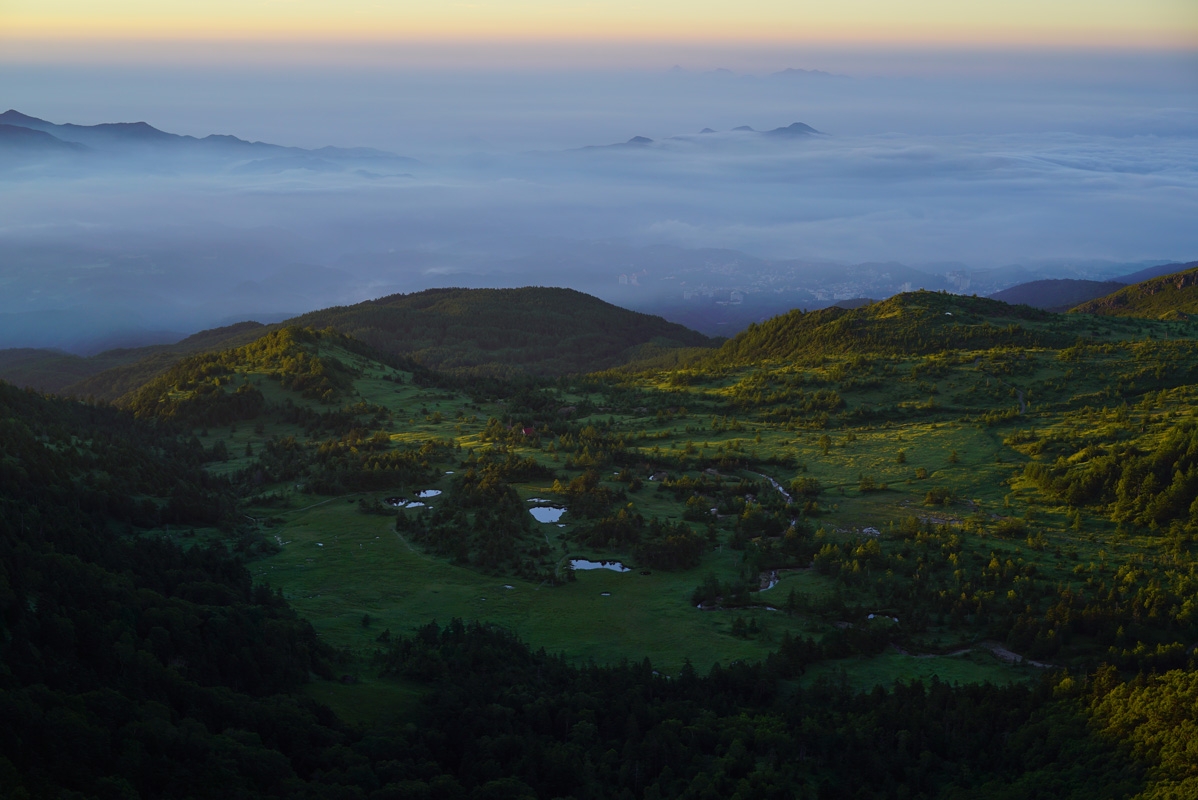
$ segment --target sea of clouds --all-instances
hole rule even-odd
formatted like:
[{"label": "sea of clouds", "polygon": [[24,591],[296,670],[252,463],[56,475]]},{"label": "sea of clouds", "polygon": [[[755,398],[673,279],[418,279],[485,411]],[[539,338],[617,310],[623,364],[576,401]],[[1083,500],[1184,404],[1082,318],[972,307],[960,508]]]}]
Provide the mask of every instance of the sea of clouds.
[{"label": "sea of clouds", "polygon": [[[226,160],[174,164],[157,156],[95,153],[68,161],[0,160],[0,346],[50,344],[88,350],[79,342],[129,330],[172,335],[251,316],[261,319],[428,286],[555,284],[611,295],[631,271],[647,271],[637,249],[667,246],[687,265],[689,286],[751,287],[763,262],[787,262],[799,283],[804,263],[898,262],[930,272],[1018,266],[1039,276],[1108,277],[1132,271],[1128,264],[1198,259],[1198,91],[1193,59],[1115,62],[1093,58],[1091,67],[1046,58],[1015,70],[922,69],[900,74],[684,70],[580,72],[538,71],[299,70],[101,69],[16,65],[0,73],[0,93],[19,111],[56,122],[146,121],[166,131],[200,136],[219,132],[298,147],[368,146],[416,159],[412,162]],[[822,133],[797,137],[760,133],[803,121]],[[744,254],[716,261],[711,249]]]}]

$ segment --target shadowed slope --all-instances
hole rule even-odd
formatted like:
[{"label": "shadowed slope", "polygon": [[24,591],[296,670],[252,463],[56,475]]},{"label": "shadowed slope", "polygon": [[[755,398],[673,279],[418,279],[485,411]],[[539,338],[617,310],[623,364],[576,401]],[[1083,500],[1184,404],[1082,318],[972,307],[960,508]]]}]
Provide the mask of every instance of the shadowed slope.
[{"label": "shadowed slope", "polygon": [[554,375],[591,372],[619,365],[656,349],[711,346],[711,339],[660,317],[629,311],[572,289],[530,287],[515,289],[435,289],[408,295],[394,295],[354,305],[317,311],[289,320],[289,324],[320,329],[330,327],[357,338],[388,355],[411,357],[430,367],[449,372],[499,375],[511,373]]},{"label": "shadowed slope", "polygon": [[992,299],[1012,304],[1022,304],[1049,311],[1066,311],[1081,303],[1109,294],[1123,288],[1127,283],[1118,281],[1097,281],[1070,279],[1050,279],[1029,282],[1008,288],[988,296]]},{"label": "shadowed slope", "polygon": [[50,350],[0,350],[0,378],[47,391],[112,400],[133,392],[188,355],[213,352],[250,343],[270,331],[289,326],[318,329],[330,328],[363,341],[385,356],[411,358],[431,368],[461,375],[502,375],[529,374],[545,376],[593,372],[682,348],[711,347],[714,342],[701,334],[658,317],[624,309],[570,289],[532,287],[516,289],[435,289],[312,312],[270,327],[251,322],[200,332],[174,345],[109,351],[87,359]]}]

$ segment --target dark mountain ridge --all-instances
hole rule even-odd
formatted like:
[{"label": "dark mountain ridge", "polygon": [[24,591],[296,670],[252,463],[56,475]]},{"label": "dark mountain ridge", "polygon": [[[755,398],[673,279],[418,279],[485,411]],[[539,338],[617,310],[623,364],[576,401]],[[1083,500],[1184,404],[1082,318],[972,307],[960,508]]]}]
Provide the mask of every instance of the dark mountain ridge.
[{"label": "dark mountain ridge", "polygon": [[261,336],[267,327],[257,322],[245,322],[197,333],[171,345],[151,345],[142,347],[109,349],[88,358],[52,349],[19,348],[0,350],[0,378],[16,385],[53,393],[112,400],[138,387],[187,355],[245,344]]},{"label": "dark mountain ridge", "polygon": [[87,359],[53,350],[0,350],[0,379],[47,391],[114,400],[137,389],[185,357],[245,345],[274,330],[289,327],[331,329],[358,339],[386,356],[412,359],[430,368],[461,375],[559,375],[590,372],[614,367],[668,350],[713,347],[713,339],[657,316],[627,310],[574,290],[539,287],[513,289],[436,289],[410,294],[397,294],[349,306],[339,306],[312,312],[273,325],[245,322],[200,332],[174,344],[108,351]]},{"label": "dark mountain ridge", "polygon": [[556,375],[594,371],[624,364],[653,350],[687,347],[711,347],[708,337],[657,316],[631,311],[569,288],[528,287],[517,289],[433,289],[411,294],[397,294],[358,304],[312,312],[289,320],[287,324],[317,328],[332,328],[361,340],[385,355],[410,357],[430,368],[459,373]]},{"label": "dark mountain ridge", "polygon": [[1013,304],[1022,304],[1051,311],[1064,312],[1083,302],[1117,291],[1127,284],[1119,281],[1098,281],[1074,279],[1046,279],[1020,284],[989,295],[990,298]]},{"label": "dark mountain ridge", "polygon": [[1065,312],[1080,304],[1117,292],[1126,286],[1161,276],[1168,275],[1197,266],[1198,262],[1185,263],[1172,263],[1149,267],[1130,274],[1115,277],[1105,281],[1074,279],[1041,279],[1015,285],[989,295],[990,298],[1014,304],[1023,304],[1050,311]]}]

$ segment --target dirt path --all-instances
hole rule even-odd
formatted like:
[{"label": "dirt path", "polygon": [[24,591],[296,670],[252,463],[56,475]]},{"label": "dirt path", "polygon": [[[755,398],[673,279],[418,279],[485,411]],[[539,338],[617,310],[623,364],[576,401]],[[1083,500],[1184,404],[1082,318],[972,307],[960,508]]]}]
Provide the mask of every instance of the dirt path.
[{"label": "dirt path", "polygon": [[1018,654],[1007,649],[997,642],[991,641],[985,641],[980,644],[981,647],[989,651],[996,657],[1008,663],[1017,664],[1022,664],[1038,668],[1044,668],[1049,669],[1056,668],[1056,665],[1026,659]]},{"label": "dirt path", "polygon": [[358,493],[350,493],[328,499],[309,506],[297,509],[292,509],[280,512],[280,515],[303,512],[331,502],[353,496]]},{"label": "dirt path", "polygon": [[937,657],[955,657],[967,654],[977,649],[984,649],[1000,660],[1010,664],[1016,665],[1020,664],[1037,668],[1048,669],[1056,668],[1056,665],[1026,659],[1016,653],[1007,649],[997,642],[991,641],[984,641],[975,646],[940,654],[936,653],[912,653],[892,642],[890,646],[900,654],[919,659],[927,659]]},{"label": "dirt path", "polygon": [[396,531],[395,534],[398,539],[414,554],[425,560],[431,561],[436,560],[419,550],[413,547],[406,539],[403,535]]}]

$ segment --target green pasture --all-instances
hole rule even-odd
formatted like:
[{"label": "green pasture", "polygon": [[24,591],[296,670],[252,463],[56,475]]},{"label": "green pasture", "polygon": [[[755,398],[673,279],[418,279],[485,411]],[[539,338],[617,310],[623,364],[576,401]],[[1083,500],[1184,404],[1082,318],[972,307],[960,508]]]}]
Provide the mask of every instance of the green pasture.
[{"label": "green pasture", "polygon": [[[746,468],[721,470],[726,485],[765,474],[785,485],[797,477],[816,478],[823,487],[812,523],[820,543],[859,541],[865,528],[877,528],[884,553],[901,546],[895,531],[906,517],[947,527],[957,534],[962,552],[976,561],[1035,565],[1035,581],[1054,587],[1110,578],[1121,563],[1158,547],[1147,531],[1123,531],[1096,509],[1074,509],[1048,498],[1023,473],[1024,465],[1094,441],[1136,441],[1150,447],[1191,412],[1190,390],[1170,383],[1172,373],[1192,366],[1161,342],[1168,325],[1082,320],[1055,321],[1093,342],[1068,349],[1003,348],[894,358],[828,357],[818,363],[662,371],[552,389],[561,405],[591,404],[595,412],[573,421],[622,437],[644,483],[638,491],[612,480],[613,464],[601,469],[604,487],[626,492],[629,509],[648,518],[680,519],[686,501],[647,479],[661,459],[673,460],[665,472],[700,477],[703,461],[724,453],[744,461]],[[396,634],[456,617],[489,621],[510,629],[532,644],[582,662],[650,661],[668,675],[688,660],[697,668],[766,656],[786,632],[819,638],[834,620],[764,610],[766,602],[781,608],[792,588],[812,607],[839,592],[847,606],[863,608],[878,602],[868,584],[850,591],[836,579],[795,564],[772,590],[755,596],[756,608],[711,612],[693,609],[689,596],[709,572],[726,582],[742,577],[742,554],[727,545],[737,520],[726,516],[716,522],[721,543],[693,570],[642,575],[628,553],[582,548],[571,538],[580,521],[566,514],[564,526],[533,524],[557,558],[617,559],[633,566],[632,572],[578,571],[575,581],[557,587],[479,572],[432,556],[395,533],[392,517],[360,514],[357,493],[334,499],[292,492],[282,507],[244,510],[248,516],[273,521],[261,532],[283,544],[277,554],[252,562],[255,578],[279,588],[329,643],[353,653],[362,682],[320,688],[350,718],[364,693],[393,694],[387,703],[401,707],[411,696],[373,677],[367,660],[385,629]],[[490,417],[507,424],[538,424],[499,401],[477,404],[464,393],[415,385],[409,375],[342,352],[336,356],[362,372],[345,404],[361,401],[389,409],[386,431],[396,446],[450,438],[466,452],[495,446],[480,437]],[[1036,670],[1007,665],[981,649],[957,655],[906,656],[896,652],[811,665],[802,682],[839,676],[861,689],[899,679],[1006,682],[1032,678]],[[250,422],[208,431],[205,447],[223,439],[231,460],[211,465],[214,472],[229,474],[253,463],[252,456],[271,436],[304,436],[302,429],[267,417],[259,428]],[[837,391],[844,403],[818,425],[811,416],[787,417],[785,402],[729,406],[738,390],[784,391]],[[511,452],[549,466],[564,484],[583,472],[563,466],[575,456],[549,437],[510,445]],[[946,628],[941,619],[919,638],[947,652],[976,640],[978,630]],[[290,397],[320,411],[331,408],[284,392],[271,378],[251,375],[271,403]],[[553,498],[551,478],[515,486],[522,498]],[[1002,538],[994,532],[1007,517],[1026,525],[1026,537]],[[736,617],[755,620],[759,632],[746,639],[731,635]],[[934,489],[948,494],[944,503],[927,500]],[[435,466],[442,473],[461,469],[454,461]],[[449,489],[445,475],[426,488]]]},{"label": "green pasture", "polygon": [[[330,643],[367,656],[382,632],[405,633],[434,620],[443,623],[455,617],[492,622],[512,630],[532,644],[583,662],[610,663],[648,658],[667,675],[677,671],[687,659],[703,672],[716,662],[764,658],[785,632],[811,634],[818,624],[762,609],[702,612],[689,604],[690,594],[709,571],[725,579],[735,576],[740,555],[726,548],[709,554],[700,568],[683,572],[644,571],[577,570],[575,581],[556,587],[479,573],[433,557],[412,546],[395,532],[390,517],[359,514],[355,499],[336,498],[307,509],[283,515],[286,521],[268,531],[283,542],[280,552],[251,565],[256,579],[282,589],[285,596]],[[748,640],[731,636],[732,620],[738,615],[757,619],[761,632]],[[789,577],[757,599],[782,606],[791,581]],[[608,558],[612,555],[572,549],[571,556]],[[815,585],[804,585],[803,591],[820,591]]]}]

